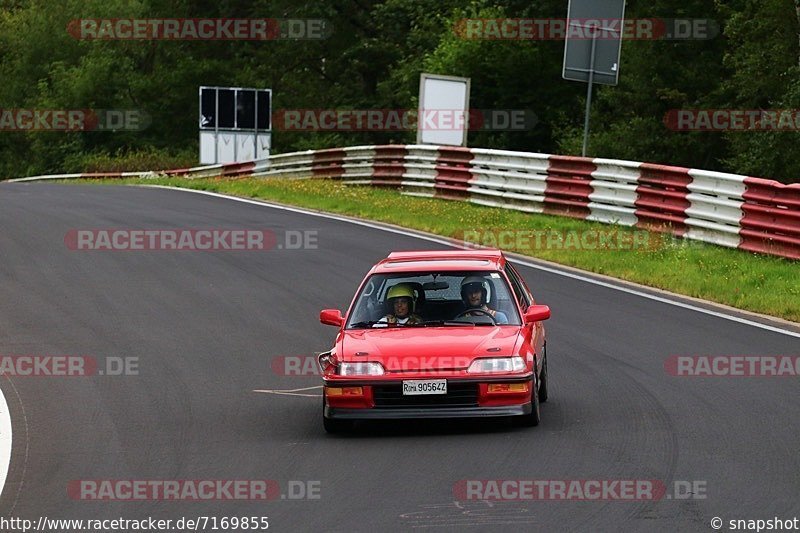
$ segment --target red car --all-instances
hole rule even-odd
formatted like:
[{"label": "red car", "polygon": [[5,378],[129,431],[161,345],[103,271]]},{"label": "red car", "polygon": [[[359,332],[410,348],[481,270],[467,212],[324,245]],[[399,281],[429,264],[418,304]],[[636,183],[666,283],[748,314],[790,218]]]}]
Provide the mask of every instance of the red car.
[{"label": "red car", "polygon": [[325,430],[334,432],[349,428],[355,419],[373,419],[477,417],[512,416],[526,425],[535,426],[540,422],[540,403],[547,400],[547,365],[545,332],[542,322],[550,317],[550,308],[536,304],[525,282],[501,251],[493,250],[395,252],[371,268],[357,292],[346,315],[335,309],[321,310],[320,322],[340,328],[333,349],[318,356],[324,382],[323,417]]}]

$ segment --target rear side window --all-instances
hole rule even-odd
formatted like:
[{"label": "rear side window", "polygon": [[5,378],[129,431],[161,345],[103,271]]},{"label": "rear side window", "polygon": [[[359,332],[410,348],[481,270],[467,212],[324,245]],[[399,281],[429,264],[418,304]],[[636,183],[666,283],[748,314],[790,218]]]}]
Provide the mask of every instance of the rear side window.
[{"label": "rear side window", "polygon": [[527,292],[518,274],[514,270],[509,263],[507,263],[505,269],[506,274],[511,282],[512,288],[518,303],[521,309],[525,310],[531,303],[530,295]]},{"label": "rear side window", "polygon": [[528,300],[529,304],[534,304],[535,300],[525,280],[511,264],[507,262],[507,265],[514,274],[519,281]]},{"label": "rear side window", "polygon": [[532,304],[536,302],[536,298],[533,297],[533,294],[525,281],[525,277],[524,279],[517,270],[517,269],[512,266],[511,263],[508,263],[508,266],[514,274],[519,280],[520,285],[522,285],[522,290],[524,290],[525,294],[528,298],[528,302]]}]

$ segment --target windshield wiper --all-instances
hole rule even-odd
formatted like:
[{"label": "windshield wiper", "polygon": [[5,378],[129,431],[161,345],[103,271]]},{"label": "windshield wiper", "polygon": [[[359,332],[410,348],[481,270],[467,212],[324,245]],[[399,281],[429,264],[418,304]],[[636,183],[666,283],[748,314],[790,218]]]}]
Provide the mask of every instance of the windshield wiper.
[{"label": "windshield wiper", "polygon": [[447,320],[429,320],[431,321],[426,321],[421,324],[423,326],[437,325],[438,326],[472,326],[476,324],[470,322],[466,322]]},{"label": "windshield wiper", "polygon": [[419,323],[411,324],[407,323],[403,324],[398,323],[390,324],[386,322],[376,321],[364,321],[356,323],[350,325],[348,329],[359,329],[372,328],[379,325],[381,328],[394,327],[414,327],[437,326],[469,326],[482,325],[471,322],[467,322],[447,320],[432,320]]},{"label": "windshield wiper", "polygon": [[386,328],[393,327],[391,328],[402,327],[413,327],[422,325],[420,324],[411,324],[389,323],[385,321],[363,321],[351,325],[349,329],[356,329],[373,328],[378,325],[381,328]]},{"label": "windshield wiper", "polygon": [[373,326],[379,322],[377,321],[363,321],[361,322],[355,323],[350,325],[350,329],[355,329],[368,328]]}]

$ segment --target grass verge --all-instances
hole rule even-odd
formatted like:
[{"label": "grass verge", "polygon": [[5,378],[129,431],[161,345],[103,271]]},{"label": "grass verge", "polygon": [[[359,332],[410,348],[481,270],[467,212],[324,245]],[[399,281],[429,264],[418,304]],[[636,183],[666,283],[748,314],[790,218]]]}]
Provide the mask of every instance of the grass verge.
[{"label": "grass verge", "polygon": [[676,239],[666,235],[561,217],[526,213],[447,200],[402,196],[395,190],[346,186],[333,180],[231,179],[192,180],[177,178],[119,180],[87,180],[109,184],[140,183],[176,186],[267,200],[389,223],[499,248],[597,273],[800,323],[800,262]]}]

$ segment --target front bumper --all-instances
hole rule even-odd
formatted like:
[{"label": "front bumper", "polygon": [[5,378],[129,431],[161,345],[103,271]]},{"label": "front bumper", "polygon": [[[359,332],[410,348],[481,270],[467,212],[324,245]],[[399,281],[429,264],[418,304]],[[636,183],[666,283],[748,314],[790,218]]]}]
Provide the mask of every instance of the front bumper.
[{"label": "front bumper", "polygon": [[345,420],[367,419],[371,420],[384,419],[425,419],[448,418],[475,418],[529,415],[532,411],[532,406],[530,402],[528,404],[496,407],[449,407],[403,408],[386,408],[352,409],[331,407],[326,405],[324,409],[324,417],[331,419],[341,419]]},{"label": "front bumper", "polygon": [[[530,391],[532,384],[532,375],[452,379],[448,379],[448,391],[446,395],[404,396],[401,391],[402,380],[325,380],[325,391],[324,417],[331,419],[416,419],[473,418],[519,416],[530,414],[532,410]],[[523,383],[527,385],[524,391],[509,393],[489,392],[488,386],[495,383]],[[328,397],[327,392],[329,387],[357,387],[356,397]]]}]

